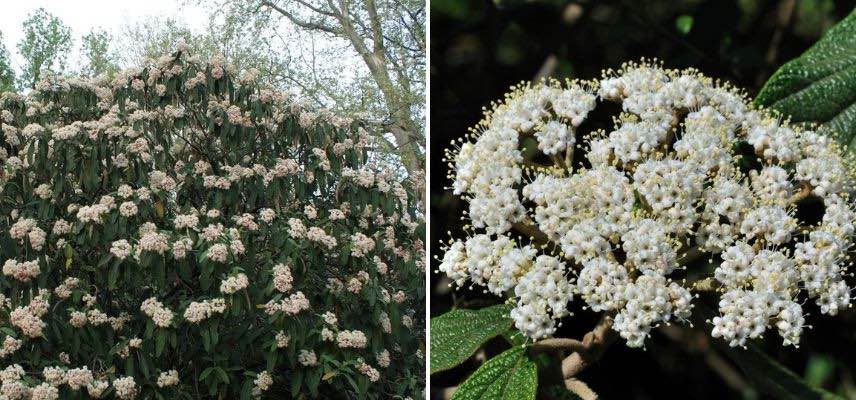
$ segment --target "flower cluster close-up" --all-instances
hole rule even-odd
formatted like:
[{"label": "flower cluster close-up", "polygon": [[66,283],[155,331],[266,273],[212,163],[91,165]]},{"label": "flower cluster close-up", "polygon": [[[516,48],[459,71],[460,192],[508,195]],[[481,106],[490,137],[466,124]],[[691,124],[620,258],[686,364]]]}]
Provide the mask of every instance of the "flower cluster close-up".
[{"label": "flower cluster close-up", "polygon": [[0,165],[0,264],[4,265],[0,283],[1,399],[46,400],[88,398],[130,399],[335,397],[340,398],[422,398],[424,394],[424,222],[420,208],[422,183],[373,161],[370,125],[310,107],[257,80],[258,70],[237,71],[221,57],[201,61],[181,42],[175,52],[109,79],[46,76],[34,89],[22,94],[7,92],[0,97]]},{"label": "flower cluster close-up", "polygon": [[[655,327],[689,322],[699,292],[717,292],[718,308],[707,322],[710,334],[732,346],[745,346],[747,341],[775,331],[785,345],[799,345],[812,313],[834,315],[851,306],[851,287],[847,280],[848,254],[854,231],[851,165],[833,138],[791,123],[775,113],[753,106],[741,91],[691,70],[667,70],[655,62],[627,63],[617,71],[607,70],[599,81],[555,80],[517,85],[487,112],[483,121],[447,152],[454,192],[469,202],[467,237],[450,241],[438,267],[457,285],[476,286],[514,302],[510,316],[520,334],[533,341],[552,337],[572,312],[571,301],[604,315],[605,325],[619,334],[629,347],[643,347]],[[611,131],[585,129],[587,114],[608,102],[620,106]],[[525,160],[520,144],[526,136],[534,136],[541,156]]]}]

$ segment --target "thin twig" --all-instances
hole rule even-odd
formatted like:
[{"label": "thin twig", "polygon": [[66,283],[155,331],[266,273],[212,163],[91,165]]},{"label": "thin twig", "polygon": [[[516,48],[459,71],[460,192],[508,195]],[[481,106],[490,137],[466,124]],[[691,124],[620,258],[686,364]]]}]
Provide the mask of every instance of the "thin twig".
[{"label": "thin twig", "polygon": [[756,78],[756,84],[761,85],[771,69],[776,65],[780,45],[784,37],[785,31],[789,30],[795,18],[797,0],[785,0],[780,2],[777,11],[777,23],[776,28],[772,36],[765,55],[765,66]]},{"label": "thin twig", "polygon": [[660,327],[659,330],[665,336],[681,345],[687,353],[703,355],[704,360],[713,371],[731,388],[736,391],[745,393],[749,387],[749,385],[740,373],[709,346],[709,342],[707,336],[703,334],[697,335],[692,331],[686,329],[682,329],[674,325]]},{"label": "thin twig", "polygon": [[801,190],[797,193],[793,195],[789,198],[789,203],[794,204],[799,202],[810,196],[812,194],[811,189],[811,188],[807,186],[803,186]]},{"label": "thin twig", "polygon": [[537,228],[530,222],[519,222],[512,225],[513,229],[533,239],[538,243],[548,243],[549,240],[546,234]]},{"label": "thin twig", "polygon": [[693,246],[685,251],[681,257],[676,261],[680,265],[687,265],[697,260],[703,256],[704,252],[699,249],[698,246]]}]

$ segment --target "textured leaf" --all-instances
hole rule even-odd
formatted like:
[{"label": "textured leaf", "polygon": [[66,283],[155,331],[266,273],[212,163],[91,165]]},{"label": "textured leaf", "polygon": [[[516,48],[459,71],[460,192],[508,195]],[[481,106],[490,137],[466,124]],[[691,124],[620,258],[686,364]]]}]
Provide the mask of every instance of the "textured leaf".
[{"label": "textured leaf", "polygon": [[525,355],[523,346],[516,346],[489,360],[479,368],[465,381],[461,385],[453,395],[451,400],[520,400],[535,399],[537,388],[537,366]]},{"label": "textured leaf", "polygon": [[432,373],[453,368],[466,360],[486,341],[504,332],[511,327],[512,321],[509,317],[510,306],[501,304],[477,310],[457,309],[432,319],[430,323],[431,335],[430,341],[431,351],[430,369]]},{"label": "textured leaf", "polygon": [[856,10],[833,27],[814,45],[799,57],[784,64],[765,84],[756,99],[756,103],[777,110],[790,117],[795,122],[813,122],[840,138],[845,145],[851,145],[856,137]]}]

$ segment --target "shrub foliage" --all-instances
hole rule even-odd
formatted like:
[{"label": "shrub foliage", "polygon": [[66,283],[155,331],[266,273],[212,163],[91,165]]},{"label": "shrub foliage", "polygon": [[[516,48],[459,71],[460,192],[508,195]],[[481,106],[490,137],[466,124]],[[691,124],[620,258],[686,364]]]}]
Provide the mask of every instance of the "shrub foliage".
[{"label": "shrub foliage", "polygon": [[11,399],[138,398],[187,398],[316,397],[334,393],[341,398],[417,398],[423,396],[424,300],[424,224],[417,205],[420,186],[372,163],[371,139],[360,122],[308,109],[282,92],[256,82],[257,71],[236,72],[219,57],[200,62],[181,44],[176,52],[139,68],[120,73],[111,81],[49,77],[26,95],[5,93],[0,102],[0,124],[5,140],[0,151],[0,261],[3,265],[0,327],[2,346],[2,397]]}]

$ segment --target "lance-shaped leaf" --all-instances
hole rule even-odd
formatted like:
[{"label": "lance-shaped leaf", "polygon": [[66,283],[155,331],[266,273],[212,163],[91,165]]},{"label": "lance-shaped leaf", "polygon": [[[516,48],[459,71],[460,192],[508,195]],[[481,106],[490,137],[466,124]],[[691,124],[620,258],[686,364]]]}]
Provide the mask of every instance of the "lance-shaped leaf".
[{"label": "lance-shaped leaf", "polygon": [[725,349],[725,346],[719,345],[726,353],[740,368],[753,383],[762,391],[779,399],[790,400],[804,399],[827,400],[843,400],[842,398],[821,388],[811,386],[800,377],[764,353],[751,343],[746,349],[738,348],[731,348]]},{"label": "lance-shaped leaf", "polygon": [[466,360],[483,344],[488,340],[506,331],[511,327],[512,321],[509,317],[510,306],[501,304],[477,310],[457,309],[430,320],[431,333],[430,343],[431,347],[430,368],[432,373],[453,368]]},{"label": "lance-shaped leaf", "polygon": [[[839,396],[820,388],[811,385],[786,367],[766,354],[753,343],[749,343],[746,348],[736,347],[729,347],[722,339],[713,339],[714,346],[734,362],[741,369],[753,386],[776,399],[791,400],[803,399],[826,400],[842,400]],[[717,314],[712,308],[704,304],[698,304],[692,320],[704,327],[704,321],[711,320]]]},{"label": "lance-shaped leaf", "polygon": [[537,367],[526,355],[522,346],[516,346],[489,360],[472,374],[458,389],[452,396],[452,400],[524,400],[535,399],[537,388]]},{"label": "lance-shaped leaf", "polygon": [[816,123],[841,139],[842,143],[848,146],[852,145],[856,136],[856,10],[833,27],[814,45],[799,57],[786,63],[767,81],[755,100],[757,104],[775,109],[790,117],[795,122],[803,122]]}]

